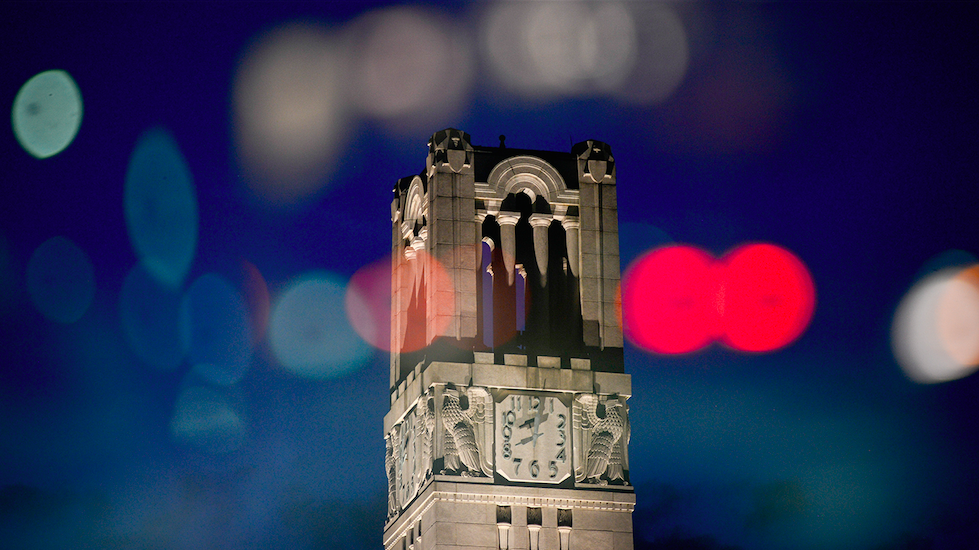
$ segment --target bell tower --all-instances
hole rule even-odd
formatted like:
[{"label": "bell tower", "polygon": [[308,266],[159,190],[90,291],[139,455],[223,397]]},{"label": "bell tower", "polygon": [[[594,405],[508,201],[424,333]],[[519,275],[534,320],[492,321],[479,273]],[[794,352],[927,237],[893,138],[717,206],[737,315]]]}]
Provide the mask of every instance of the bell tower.
[{"label": "bell tower", "polygon": [[473,146],[467,133],[448,128],[432,135],[424,170],[396,182],[392,207],[392,298],[390,382],[391,409],[384,419],[389,512],[384,529],[384,550],[632,550],[634,493],[630,484],[628,459],[630,376],[624,373],[618,285],[620,277],[614,160],[609,145],[591,140],[575,144],[569,153],[507,148],[501,135],[499,147]]}]

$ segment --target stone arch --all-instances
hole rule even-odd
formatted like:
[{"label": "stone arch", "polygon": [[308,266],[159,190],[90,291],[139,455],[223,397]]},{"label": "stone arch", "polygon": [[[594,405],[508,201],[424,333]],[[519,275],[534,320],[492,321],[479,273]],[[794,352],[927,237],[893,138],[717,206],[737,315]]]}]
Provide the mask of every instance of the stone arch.
[{"label": "stone arch", "polygon": [[402,219],[411,226],[421,222],[426,213],[426,203],[424,195],[423,184],[421,177],[415,176],[410,183],[405,201],[405,211]]},{"label": "stone arch", "polygon": [[536,197],[542,197],[550,204],[557,202],[559,194],[567,189],[565,182],[556,169],[549,163],[537,157],[522,155],[504,159],[491,170],[486,182],[501,200],[511,193],[527,193],[533,203]]}]

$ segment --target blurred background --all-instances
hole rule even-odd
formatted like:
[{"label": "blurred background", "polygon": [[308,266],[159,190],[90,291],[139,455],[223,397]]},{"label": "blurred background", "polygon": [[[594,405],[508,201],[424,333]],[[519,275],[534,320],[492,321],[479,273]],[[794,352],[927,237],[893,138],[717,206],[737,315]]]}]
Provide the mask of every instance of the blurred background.
[{"label": "blurred background", "polygon": [[634,523],[636,548],[840,549],[967,548],[977,539],[979,426],[979,302],[975,83],[979,81],[975,7],[968,3],[796,3],[490,2],[473,3],[6,3],[0,6],[0,104],[12,114],[0,138],[0,544],[13,549],[380,548],[386,505],[382,417],[388,408],[388,354],[385,343],[392,188],[397,179],[423,170],[429,136],[447,126],[467,131],[476,145],[495,146],[503,133],[508,147],[564,151],[586,138],[608,142],[616,159],[622,268],[665,244],[684,242],[717,259],[744,243],[771,243],[795,255],[812,278],[816,309],[791,339],[759,352],[717,343],[688,353],[666,354],[627,342],[625,370],[633,376],[631,475],[638,499]]}]

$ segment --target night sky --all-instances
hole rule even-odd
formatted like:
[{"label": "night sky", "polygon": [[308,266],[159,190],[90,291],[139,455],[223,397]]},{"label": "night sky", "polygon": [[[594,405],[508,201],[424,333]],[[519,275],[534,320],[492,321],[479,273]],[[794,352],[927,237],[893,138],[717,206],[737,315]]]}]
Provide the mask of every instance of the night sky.
[{"label": "night sky", "polygon": [[[563,151],[588,138],[609,143],[616,161],[622,266],[664,242],[688,243],[719,257],[743,242],[771,242],[791,251],[808,267],[816,287],[816,312],[800,339],[771,353],[741,353],[718,344],[684,356],[659,355],[625,344],[626,371],[632,375],[630,473],[638,501],[633,520],[637,548],[841,549],[968,548],[979,538],[979,378],[975,375],[931,384],[911,379],[895,356],[895,313],[917,282],[975,263],[979,249],[976,84],[979,80],[978,10],[971,3],[503,4],[83,3],[11,2],[0,5],[0,105],[12,114],[0,135],[0,547],[15,549],[379,548],[386,507],[382,418],[388,407],[388,351],[369,347],[350,328],[343,303],[348,281],[361,269],[389,262],[391,190],[397,179],[423,170],[429,136],[449,126],[469,133],[475,145],[494,146]],[[78,133],[60,153],[37,159],[15,136],[17,94],[32,76],[62,70],[77,84],[83,107]],[[38,100],[24,112],[57,112],[58,105]],[[297,330],[320,348],[297,348]]]}]

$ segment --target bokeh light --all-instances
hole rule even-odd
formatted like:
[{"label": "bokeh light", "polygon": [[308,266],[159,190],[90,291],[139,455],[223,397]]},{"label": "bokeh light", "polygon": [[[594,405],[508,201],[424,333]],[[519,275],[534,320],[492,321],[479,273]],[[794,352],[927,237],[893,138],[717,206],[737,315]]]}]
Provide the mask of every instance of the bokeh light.
[{"label": "bokeh light", "polygon": [[20,144],[28,153],[37,158],[46,158],[58,154],[70,145],[76,136],[82,122],[83,106],[81,94],[75,82],[67,72],[60,70],[50,70],[35,75],[22,86],[13,103],[12,116],[12,125],[14,134]]},{"label": "bokeh light", "polygon": [[200,385],[189,385],[182,390],[177,398],[169,427],[171,436],[177,442],[207,452],[217,454],[231,452],[241,447],[247,437],[247,425],[240,408],[228,393],[228,389],[221,389]]},{"label": "bokeh light", "polygon": [[949,280],[946,288],[939,300],[937,312],[937,330],[942,346],[952,359],[961,365],[968,366],[979,366],[979,264],[961,271]]},{"label": "bokeh light", "polygon": [[137,264],[126,276],[121,289],[119,298],[120,318],[124,335],[131,351],[147,365],[164,370],[174,369],[180,364],[184,355],[179,332],[179,317],[181,298],[179,291],[162,284],[153,277],[142,264]]},{"label": "bokeh light", "polygon": [[15,278],[14,257],[11,253],[8,241],[2,233],[0,233],[0,315],[6,314],[13,303],[17,285]]},{"label": "bokeh light", "polygon": [[285,290],[273,306],[269,334],[269,342],[274,355],[280,365],[290,372],[302,377],[318,379],[338,378],[359,369],[371,355],[372,351],[357,335],[348,322],[345,312],[345,286],[337,276],[324,272],[313,272],[303,276]]},{"label": "bokeh light", "polygon": [[630,11],[621,3],[545,2],[541,3],[499,2],[493,6],[484,21],[483,46],[489,57],[488,63],[503,86],[525,96],[569,95],[618,89],[636,62],[636,29]]},{"label": "bokeh light", "polygon": [[175,140],[167,130],[158,127],[145,131],[138,141],[130,159],[125,181],[125,214],[130,240],[143,266],[161,283],[175,288],[182,283],[189,269],[196,251],[198,235],[198,205],[192,176]]},{"label": "bokeh light", "polygon": [[799,337],[807,327],[815,310],[816,298],[814,284],[806,266],[793,254],[782,248],[771,244],[756,243],[742,246],[728,253],[722,261],[723,308],[721,312],[722,341],[734,349],[752,352],[764,352],[784,347]]},{"label": "bokeh light", "polygon": [[345,114],[347,110],[342,83],[348,78],[335,37],[324,29],[310,25],[293,24],[278,28],[260,38],[244,55],[233,84],[234,133],[238,156],[251,191],[261,200],[280,206],[292,205],[310,197],[325,185],[327,173],[337,156],[337,148],[345,131]]},{"label": "bokeh light", "polygon": [[376,348],[389,351],[391,346],[390,324],[391,318],[391,260],[386,258],[362,267],[352,276],[345,295],[345,310],[351,325],[362,339]]},{"label": "bokeh light", "polygon": [[979,264],[965,269],[953,267],[935,272],[916,283],[903,298],[895,312],[892,328],[892,346],[895,357],[907,376],[912,380],[921,383],[938,383],[957,379],[967,376],[979,368]]},{"label": "bokeh light", "polygon": [[807,328],[815,309],[815,286],[806,266],[792,253],[776,245],[756,243],[741,246],[731,251],[718,262],[703,250],[687,245],[674,245],[657,248],[637,259],[626,271],[622,280],[622,309],[624,334],[634,344],[648,351],[667,354],[678,354],[696,351],[717,340],[736,350],[748,352],[766,352],[781,348],[796,340]]},{"label": "bokeh light", "polygon": [[693,352],[706,346],[716,337],[718,300],[719,291],[713,258],[703,250],[688,245],[677,245],[658,248],[643,256],[627,269],[622,281],[622,311],[625,336],[636,345],[649,351],[667,354],[675,354]]},{"label": "bokeh light", "polygon": [[218,274],[208,273],[200,277],[187,289],[182,301],[180,313],[180,329],[182,346],[190,362],[201,376],[211,383],[225,385],[236,383],[246,372],[252,357],[252,340],[248,312],[242,295]]},{"label": "bokeh light", "polygon": [[255,344],[264,339],[268,326],[271,307],[271,299],[266,281],[256,266],[246,260],[241,260],[240,267],[241,285],[245,292],[244,296],[251,316],[252,338]]},{"label": "bokeh light", "polygon": [[474,72],[472,53],[456,24],[433,11],[410,8],[387,8],[368,14],[353,22],[346,31],[349,71],[345,80],[349,100],[368,116],[375,117],[405,131],[430,131],[434,127],[451,123],[467,92]]},{"label": "bokeh light", "polygon": [[628,265],[645,252],[671,244],[675,243],[675,239],[670,234],[658,227],[647,223],[620,221],[618,234],[620,257],[620,262],[624,265]]},{"label": "bokeh light", "polygon": [[635,37],[635,62],[630,64],[628,73],[619,78],[620,84],[614,88],[614,96],[629,102],[639,104],[658,104],[669,98],[684,80],[690,62],[690,52],[687,33],[683,22],[670,4],[663,2],[628,2],[626,6],[632,19]]},{"label": "bokeh light", "polygon": [[80,319],[92,303],[95,290],[95,280],[93,266],[87,254],[69,239],[59,236],[47,240],[34,251],[27,265],[27,286],[32,302],[41,314],[53,321],[64,323],[72,323]]}]

